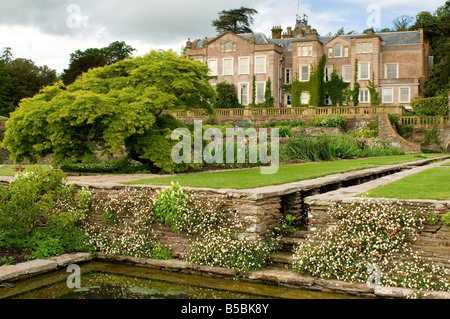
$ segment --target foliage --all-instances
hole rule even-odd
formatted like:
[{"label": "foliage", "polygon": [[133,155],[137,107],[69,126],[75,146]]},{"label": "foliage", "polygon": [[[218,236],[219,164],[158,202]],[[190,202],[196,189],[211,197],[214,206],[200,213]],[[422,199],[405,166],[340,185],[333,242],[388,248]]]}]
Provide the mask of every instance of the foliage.
[{"label": "foliage", "polygon": [[441,219],[445,226],[446,225],[448,227],[450,227],[450,212],[447,212],[447,213],[443,215]]},{"label": "foliage", "polygon": [[62,164],[60,167],[61,170],[65,172],[80,173],[101,173],[118,174],[141,173],[147,173],[150,171],[148,166],[144,165],[130,163],[126,157],[120,157],[122,158],[113,159],[106,161],[102,163],[72,163]]},{"label": "foliage", "polygon": [[129,157],[160,170],[170,172],[187,169],[188,166],[176,167],[170,157],[171,141],[170,137],[175,125],[184,125],[179,122],[162,115],[163,111],[205,108],[211,111],[210,104],[215,96],[215,91],[208,82],[208,68],[194,61],[180,57],[172,51],[153,51],[145,56],[118,62],[110,66],[90,70],[66,88],[59,83],[51,87],[45,88],[42,93],[31,99],[25,100],[9,119],[5,135],[4,144],[11,152],[15,163],[26,159],[35,162],[37,158],[52,154],[53,164],[84,162],[92,161],[95,154],[100,151],[104,155],[123,151],[125,145]]},{"label": "foliage", "polygon": [[291,129],[287,126],[277,126],[275,127],[279,129],[279,136],[282,137],[292,137],[293,135],[293,133]]},{"label": "foliage", "polygon": [[438,97],[426,98],[414,100],[411,104],[416,116],[446,116],[449,114],[448,97],[443,95],[442,97]]},{"label": "foliage", "polygon": [[301,121],[295,121],[287,122],[289,121],[277,122],[268,122],[261,125],[260,128],[266,128],[283,126],[292,128],[295,127],[306,127],[309,125],[305,122],[300,120]]},{"label": "foliage", "polygon": [[[416,239],[418,231],[426,219],[422,212],[415,213],[398,204],[368,203],[336,204],[329,210],[329,214],[338,219],[336,227],[332,229],[319,232],[307,241],[295,248],[293,268],[301,273],[321,278],[343,280],[351,282],[366,282],[369,276],[368,267],[373,264],[378,265],[382,270],[381,286],[392,286],[416,289],[450,290],[449,282],[440,266],[430,264],[408,249],[408,245]],[[394,254],[405,260],[399,261],[392,258]],[[405,258],[412,256],[411,261]]]},{"label": "foliage", "polygon": [[373,73],[373,76],[372,81],[368,81],[368,85],[367,87],[369,91],[371,99],[370,105],[373,106],[380,106],[379,93],[377,89],[377,85],[375,83],[375,73]]},{"label": "foliage", "polygon": [[181,218],[181,214],[186,210],[189,200],[188,196],[181,187],[177,184],[173,184],[172,187],[167,188],[159,192],[157,196],[153,201],[154,210],[153,211],[155,220],[170,225],[174,231],[178,231],[178,225],[175,223]]},{"label": "foliage", "polygon": [[255,9],[243,7],[238,8],[240,9],[236,9],[224,10],[219,13],[219,19],[212,21],[212,26],[216,28],[218,35],[227,32],[231,32],[237,34],[247,33],[251,33],[250,25],[254,22],[253,16],[258,13]]},{"label": "foliage", "polygon": [[4,60],[0,60],[0,84],[1,82],[0,89],[0,115],[8,117],[9,115],[15,108],[13,98],[12,98],[14,91],[16,79],[12,77],[9,73]]},{"label": "foliage", "polygon": [[374,138],[378,137],[378,119],[375,120],[370,122],[362,128],[358,130],[353,130],[347,133],[351,136],[355,138]]},{"label": "foliage", "polygon": [[284,235],[289,232],[294,232],[300,230],[292,225],[296,218],[289,214],[287,214],[281,222],[274,227],[274,233],[277,235]]},{"label": "foliage", "polygon": [[316,106],[323,106],[325,99],[325,85],[324,78],[325,66],[327,59],[323,54],[318,64],[311,67],[310,78],[308,82],[302,82],[298,80],[298,75],[295,76],[291,85],[292,99],[292,107],[301,107],[301,96],[302,92],[309,92],[310,96],[309,105]]},{"label": "foliage", "polygon": [[217,95],[215,103],[213,107],[217,109],[238,108],[243,108],[243,105],[240,104],[238,98],[234,84],[226,82],[221,82],[216,85],[216,89]]},{"label": "foliage", "polygon": [[329,140],[326,136],[324,136],[317,138],[293,138],[289,139],[284,143],[280,145],[280,161],[285,162],[291,160],[301,160],[310,162],[329,161],[333,160],[333,156],[330,145]]},{"label": "foliage", "polygon": [[331,75],[331,79],[329,81],[325,82],[324,87],[326,94],[330,96],[332,106],[338,106],[344,105],[344,93],[345,91],[349,85],[349,83],[344,82],[338,75],[336,70],[334,68],[333,71]]},{"label": "foliage", "polygon": [[314,118],[312,121],[312,125],[315,126],[330,127],[334,127],[345,128],[347,122],[346,118],[342,115],[338,114],[339,115],[327,115],[326,117],[322,117]]},{"label": "foliage", "polygon": [[361,85],[357,82],[358,76],[358,61],[356,58],[355,63],[355,70],[354,83],[354,87],[352,91],[351,90],[351,95],[354,106],[358,106],[359,104],[360,86]]},{"label": "foliage", "polygon": [[269,76],[267,83],[266,81],[265,98],[264,104],[266,108],[273,108],[274,106],[274,98],[272,95],[271,80]]},{"label": "foliage", "polygon": [[426,129],[422,128],[421,131],[425,134],[425,138],[423,142],[422,141],[422,146],[427,146],[431,144],[431,143],[435,143],[438,145],[440,145],[440,141],[439,141],[437,128],[436,127],[431,129]]},{"label": "foliage", "polygon": [[111,65],[120,61],[130,58],[135,49],[123,42],[115,41],[108,46],[100,49],[94,48],[90,48],[84,51],[78,50],[71,54],[69,69],[63,70],[62,79],[65,85],[71,84],[82,74],[93,68],[100,67],[107,65]]}]

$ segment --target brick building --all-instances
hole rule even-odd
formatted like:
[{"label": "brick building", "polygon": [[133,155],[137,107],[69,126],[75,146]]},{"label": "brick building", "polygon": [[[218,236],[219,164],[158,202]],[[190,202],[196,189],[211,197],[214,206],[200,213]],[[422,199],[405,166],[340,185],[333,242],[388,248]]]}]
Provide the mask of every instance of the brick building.
[{"label": "brick building", "polygon": [[[355,82],[356,64],[358,70],[356,75],[357,81],[360,85],[360,106],[370,106],[370,93],[368,89],[368,81],[374,78],[380,97],[380,102],[382,106],[402,105],[407,106],[417,96],[423,92],[426,78],[431,67],[432,59],[429,55],[429,45],[424,40],[423,31],[375,33],[370,29],[363,34],[326,36],[319,36],[316,30],[308,25],[306,18],[297,18],[295,28],[288,27],[284,33],[282,27],[273,27],[270,40],[264,33],[239,34],[227,33],[217,36],[186,42],[186,54],[193,59],[209,65],[211,78],[210,83],[214,86],[220,82],[226,81],[235,85],[240,103],[246,105],[252,103],[253,77],[255,75],[256,103],[264,102],[265,85],[270,77],[272,84],[272,94],[275,100],[275,106],[288,107],[292,104],[290,92],[283,90],[283,85],[291,83],[295,76],[301,81],[309,81],[312,66],[317,64],[324,53],[327,57],[325,72],[325,81],[335,69],[338,75],[353,88]],[[301,97],[301,104],[309,104],[309,94],[304,92]]]}]

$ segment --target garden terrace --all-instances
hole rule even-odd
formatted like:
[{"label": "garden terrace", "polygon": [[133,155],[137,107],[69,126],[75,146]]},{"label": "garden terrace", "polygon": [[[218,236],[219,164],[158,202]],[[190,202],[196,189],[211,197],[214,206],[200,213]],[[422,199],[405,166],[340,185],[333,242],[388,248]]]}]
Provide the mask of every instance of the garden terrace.
[{"label": "garden terrace", "polygon": [[[272,121],[286,121],[303,120],[309,123],[315,118],[330,115],[342,115],[346,117],[350,128],[357,125],[352,124],[362,120],[370,121],[375,119],[378,114],[394,114],[399,116],[403,115],[403,107],[302,107],[300,108],[254,108],[232,109],[215,109],[217,116],[215,119],[218,123],[227,123],[241,121],[251,121],[252,123],[259,124]],[[196,120],[201,120],[205,122],[211,117],[205,110],[192,110],[190,111],[177,111],[172,114],[174,117],[186,123],[192,124]]]}]

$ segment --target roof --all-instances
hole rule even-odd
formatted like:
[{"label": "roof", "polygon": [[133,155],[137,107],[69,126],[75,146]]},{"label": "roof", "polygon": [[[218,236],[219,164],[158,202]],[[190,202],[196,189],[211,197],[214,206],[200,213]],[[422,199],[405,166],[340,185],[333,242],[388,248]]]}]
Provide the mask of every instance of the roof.
[{"label": "roof", "polygon": [[[380,37],[383,46],[391,46],[414,45],[421,44],[421,36],[419,31],[405,31],[403,32],[398,32],[376,33],[373,35]],[[264,33],[249,33],[245,34],[238,34],[236,35],[248,40],[252,35],[255,37],[255,44],[264,44],[273,43],[282,47],[285,52],[292,50],[292,42],[300,42],[311,41],[304,38],[296,38],[274,39],[268,39]],[[339,35],[347,41],[357,38],[367,38],[367,34],[353,34],[351,35]],[[335,36],[319,36],[318,39],[322,44],[325,44],[337,37]],[[193,49],[201,49],[203,45],[204,40],[196,40]],[[211,42],[221,36],[206,37],[208,42]]]}]

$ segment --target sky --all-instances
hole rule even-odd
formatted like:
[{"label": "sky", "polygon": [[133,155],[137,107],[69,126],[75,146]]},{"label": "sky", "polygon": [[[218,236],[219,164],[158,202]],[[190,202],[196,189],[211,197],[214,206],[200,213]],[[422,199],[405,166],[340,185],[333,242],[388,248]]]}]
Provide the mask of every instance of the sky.
[{"label": "sky", "polygon": [[202,38],[217,34],[210,21],[218,18],[218,12],[244,6],[258,10],[252,29],[256,32],[263,32],[269,37],[273,26],[281,26],[284,30],[289,26],[294,26],[296,14],[307,14],[310,25],[322,35],[335,32],[343,26],[345,32],[355,30],[360,33],[369,27],[380,28],[393,28],[392,21],[402,15],[414,16],[421,11],[433,11],[444,4],[446,0],[262,0],[97,0],[0,0],[0,50],[6,47],[12,48],[14,58],[25,58],[33,60],[37,65],[47,65],[59,73],[68,68],[70,54],[75,51],[90,48],[103,48],[115,41],[123,41],[137,49],[133,56],[141,56],[153,49],[172,49],[179,52],[188,39]]}]

